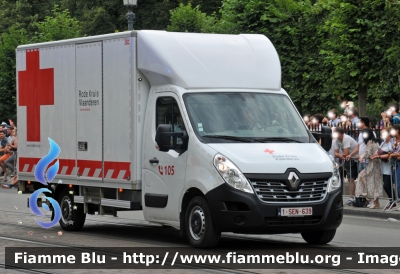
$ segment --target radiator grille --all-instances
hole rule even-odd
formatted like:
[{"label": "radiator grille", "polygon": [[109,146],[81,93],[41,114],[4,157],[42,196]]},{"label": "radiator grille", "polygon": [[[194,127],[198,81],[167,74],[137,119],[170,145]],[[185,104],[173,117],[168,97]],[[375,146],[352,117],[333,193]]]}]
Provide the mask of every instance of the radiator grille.
[{"label": "radiator grille", "polygon": [[249,179],[254,189],[256,194],[262,201],[267,202],[299,202],[320,201],[324,199],[326,194],[327,190],[328,181],[320,180],[322,181],[311,181],[301,182],[297,190],[293,190],[289,189],[286,183],[282,181],[277,181],[255,180]]}]

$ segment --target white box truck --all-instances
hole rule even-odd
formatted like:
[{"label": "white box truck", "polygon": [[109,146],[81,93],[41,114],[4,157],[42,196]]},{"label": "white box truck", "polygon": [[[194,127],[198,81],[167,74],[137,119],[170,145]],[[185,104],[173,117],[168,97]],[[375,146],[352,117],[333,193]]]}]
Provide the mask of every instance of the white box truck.
[{"label": "white box truck", "polygon": [[281,87],[281,69],[278,54],[269,39],[262,35],[230,35],[179,33],[160,31],[133,31],[106,35],[19,46],[16,50],[17,61],[18,159],[18,171],[21,189],[29,181],[39,188],[44,186],[35,182],[34,172],[36,163],[49,152],[49,137],[60,146],[58,175],[48,187],[62,208],[61,227],[66,230],[78,230],[83,227],[86,214],[115,214],[121,210],[141,210],[148,221],[178,228],[194,247],[210,247],[216,245],[222,232],[270,234],[287,233],[300,233],[308,243],[327,243],[332,240],[342,220],[343,202],[338,167],[325,150],[330,149],[332,139],[328,128],[322,136],[312,136],[288,95]]}]

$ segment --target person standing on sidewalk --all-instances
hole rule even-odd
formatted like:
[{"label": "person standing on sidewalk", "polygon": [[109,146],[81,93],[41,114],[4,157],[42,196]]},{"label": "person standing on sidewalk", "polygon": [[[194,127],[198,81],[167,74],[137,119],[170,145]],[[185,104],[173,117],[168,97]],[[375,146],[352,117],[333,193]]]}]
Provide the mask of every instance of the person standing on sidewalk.
[{"label": "person standing on sidewalk", "polygon": [[[356,157],[358,160],[365,151],[367,146],[364,140],[362,132],[360,132],[358,138],[358,145],[356,149],[348,156],[348,159],[352,157],[358,153]],[[370,127],[369,126],[370,122],[368,117],[360,117],[358,125],[358,128],[362,131]],[[365,158],[362,163],[360,160],[358,172],[359,173],[367,167],[369,161],[370,160]],[[375,132],[373,132],[374,138],[376,138],[376,136]]]},{"label": "person standing on sidewalk", "polygon": [[358,116],[358,108],[354,107],[347,112],[349,118],[346,123],[347,127],[349,130],[348,134],[352,137],[352,138],[357,139],[357,134],[359,129],[358,126],[360,119]]},{"label": "person standing on sidewalk", "polygon": [[389,112],[391,112],[392,119],[392,123],[393,125],[397,125],[400,124],[400,117],[399,108],[399,104],[395,103],[392,103],[389,107]]},{"label": "person standing on sidewalk", "polygon": [[358,116],[358,108],[354,107],[347,112],[349,119],[347,123],[348,126],[352,128],[350,129],[357,130],[358,128],[358,123],[360,119]]},{"label": "person standing on sidewalk", "polygon": [[[367,147],[367,143],[365,141],[364,136],[362,132],[360,132],[358,138],[358,150],[359,156],[356,158],[360,158],[362,154],[366,151]],[[368,117],[360,117],[359,123],[358,124],[358,128],[362,131],[370,127],[370,121]],[[369,162],[369,157],[364,157],[364,161],[360,161],[359,169],[359,173],[360,172],[366,168]],[[372,132],[374,136],[369,137],[371,138],[373,137],[374,140],[376,140],[376,136],[375,132]]]},{"label": "person standing on sidewalk", "polygon": [[344,110],[343,112],[348,115],[350,114],[348,113],[351,109],[352,108],[354,107],[354,103],[350,101],[346,100],[344,100],[341,105],[341,106]]},{"label": "person standing on sidewalk", "polygon": [[4,150],[4,155],[0,157],[0,166],[2,169],[4,173],[4,179],[3,177],[2,181],[7,181],[7,176],[8,176],[7,172],[8,172],[5,162],[11,155],[12,154],[10,150],[10,145],[12,145],[14,141],[15,136],[14,135],[14,129],[11,125],[7,130],[9,135],[9,137],[7,137],[7,144]]},{"label": "person standing on sidewalk", "polygon": [[11,155],[4,163],[5,165],[11,173],[15,173],[15,165],[17,160],[17,156],[18,140],[16,133],[16,128],[12,126],[8,127],[14,130],[13,134],[12,134],[14,137],[13,142],[8,144],[9,148],[9,152]]},{"label": "person standing on sidewalk", "polygon": [[[389,199],[393,201],[394,193],[392,188],[391,173],[391,165],[389,161],[390,142],[392,138],[389,133],[392,127],[387,127],[389,128],[384,128],[381,132],[381,137],[383,141],[379,148],[377,153],[372,158],[381,160],[381,169],[383,176],[383,187]],[[396,203],[392,202],[387,204],[385,210],[396,207]]]},{"label": "person standing on sidewalk", "polygon": [[379,126],[380,130],[382,130],[390,126],[390,121],[389,117],[387,113],[387,111],[382,111],[381,114],[382,119],[380,121]]},{"label": "person standing on sidewalk", "polygon": [[[336,142],[337,140],[338,134],[336,131],[336,127],[332,127],[332,144],[331,148],[328,153],[328,154],[332,156],[339,167],[339,173],[341,181],[342,182],[344,182],[344,163],[337,157],[335,155]],[[339,154],[343,154],[343,150],[339,150]],[[343,183],[342,186],[343,188]]]},{"label": "person standing on sidewalk", "polygon": [[378,141],[370,128],[365,128],[362,132],[364,142],[366,146],[365,150],[360,156],[360,160],[362,163],[364,159],[370,159],[369,164],[361,171],[359,175],[358,180],[356,187],[356,196],[362,196],[373,199],[373,203],[369,203],[368,207],[372,209],[380,209],[379,199],[382,195],[383,191],[382,190],[383,184],[382,173],[379,159],[375,158],[374,155],[378,150],[379,146]]},{"label": "person standing on sidewalk", "polygon": [[[6,155],[7,146],[8,142],[8,137],[7,139],[6,135],[3,130],[0,130],[0,159],[5,155]],[[5,169],[2,168],[2,174],[5,174]]]},{"label": "person standing on sidewalk", "polygon": [[340,120],[337,116],[338,113],[337,113],[336,109],[333,109],[328,112],[328,116],[330,120],[329,121],[329,125],[332,127],[336,127],[339,123],[340,125]]},{"label": "person standing on sidewalk", "polygon": [[[355,162],[355,154],[352,154],[357,147],[357,142],[353,138],[348,135],[344,133],[344,128],[336,128],[335,131],[337,134],[337,138],[334,153],[335,157],[339,158],[341,161],[345,161],[345,167],[348,178],[350,199],[349,199],[347,204],[352,205],[354,201],[355,191],[355,185],[354,180],[358,177],[357,166]],[[346,160],[350,153],[352,156],[352,158],[348,158],[350,160]],[[341,150],[344,153],[340,153]]]},{"label": "person standing on sidewalk", "polygon": [[[395,182],[397,183],[398,191],[398,197],[400,197],[400,125],[394,125],[390,131],[390,135],[394,138],[390,141],[390,148],[389,161],[391,161],[392,165],[396,165],[396,170],[393,172],[392,177],[398,180]],[[396,162],[397,159],[397,164]]]}]

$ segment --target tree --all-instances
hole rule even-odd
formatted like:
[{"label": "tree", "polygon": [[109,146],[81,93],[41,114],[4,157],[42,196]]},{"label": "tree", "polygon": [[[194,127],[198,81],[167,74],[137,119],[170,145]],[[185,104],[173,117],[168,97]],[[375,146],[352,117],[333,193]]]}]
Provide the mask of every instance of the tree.
[{"label": "tree", "polygon": [[167,28],[168,31],[183,32],[210,32],[213,26],[217,20],[214,16],[208,16],[204,13],[200,11],[199,6],[192,8],[191,3],[184,5],[181,3],[178,8],[174,9],[170,11],[171,16],[170,20],[170,24]]},{"label": "tree", "polygon": [[61,0],[61,9],[68,9],[70,12],[72,17],[76,18],[81,23],[82,29],[82,33],[90,36],[115,32],[117,30],[126,30],[126,21],[125,17],[126,11],[122,0],[89,0],[91,1],[83,0]]},{"label": "tree", "polygon": [[[334,66],[330,79],[330,84],[335,86],[342,91],[351,93],[354,97],[358,96],[358,102],[360,115],[366,115],[367,105],[367,95],[371,99],[379,99],[381,88],[385,87],[385,81],[381,83],[385,76],[381,74],[381,71],[387,71],[388,59],[388,51],[396,42],[399,32],[398,11],[399,7],[395,0],[367,0],[363,1],[353,0],[338,0],[325,23],[325,29],[329,34],[329,38],[324,43],[321,53],[325,55],[325,62]],[[378,98],[374,95],[379,95]]]},{"label": "tree", "polygon": [[137,9],[135,10],[136,16],[135,29],[142,29],[165,30],[169,24],[170,14],[170,10],[175,9],[179,4],[179,0],[139,0]]},{"label": "tree", "polygon": [[214,12],[218,12],[222,4],[222,0],[138,0],[138,6],[135,11],[136,15],[135,29],[144,29],[165,30],[170,22],[170,10],[177,8],[181,4],[186,4],[190,3],[194,7],[200,6],[199,7],[200,10],[208,15],[212,15]]},{"label": "tree", "polygon": [[0,93],[2,96],[2,100],[0,100],[0,117],[6,117],[11,119],[16,120],[16,84],[15,73],[16,69],[15,62],[15,50],[18,45],[24,44],[28,44],[28,37],[27,33],[25,29],[21,29],[18,27],[14,26],[9,29],[9,31],[3,33],[0,37]]},{"label": "tree", "polygon": [[48,16],[41,22],[36,23],[38,30],[33,37],[31,41],[34,42],[45,42],[66,39],[80,37],[81,35],[81,27],[79,22],[74,18],[72,18],[68,10],[60,11],[59,6],[54,6],[52,12],[52,16]]},{"label": "tree", "polygon": [[326,78],[332,66],[324,62],[319,52],[322,42],[326,38],[326,34],[322,30],[325,20],[329,13],[329,5],[318,3],[313,4],[309,1],[287,0],[252,0],[248,1],[232,0],[226,0],[223,2],[221,19],[214,29],[223,33],[258,33],[266,35],[272,42],[276,48],[280,58],[282,70],[282,87],[286,89],[299,110],[303,113],[307,112],[314,113],[325,111],[337,105],[337,96],[332,90],[325,86]]},{"label": "tree", "polygon": [[20,27],[20,23],[16,23],[0,36],[0,94],[2,95],[2,99],[0,102],[0,117],[7,117],[15,120],[16,116],[16,77],[15,72],[16,70],[15,49],[20,45],[36,42],[44,42],[79,37],[81,34],[81,28],[78,21],[70,16],[69,12],[67,10],[61,11],[56,5],[52,11],[52,15],[47,16],[42,22],[31,22],[30,27],[37,29],[33,37],[29,38],[29,33],[25,29]]},{"label": "tree", "polygon": [[26,29],[28,34],[33,33],[38,29],[33,25],[37,22],[41,21],[50,13],[52,8],[54,4],[54,0],[17,0],[19,1],[11,0],[0,0],[0,33],[6,32],[10,27],[15,26]]},{"label": "tree", "polygon": [[[59,0],[61,3],[61,8],[70,10],[72,16],[76,18],[81,22],[82,28],[82,33],[89,35],[94,35],[112,33],[116,31],[123,31],[127,30],[127,22],[125,17],[126,11],[122,0]],[[138,0],[138,6],[134,10],[136,17],[134,24],[134,29],[144,29],[165,30],[170,20],[170,11],[178,7],[180,3],[185,4],[190,3],[194,6],[198,6],[201,11],[209,15],[219,10],[221,6],[221,0]]]},{"label": "tree", "polygon": [[179,2],[184,4],[188,4],[188,3],[192,4],[193,7],[199,6],[199,9],[203,12],[208,15],[212,15],[214,13],[218,13],[222,5],[223,0],[180,0]]}]

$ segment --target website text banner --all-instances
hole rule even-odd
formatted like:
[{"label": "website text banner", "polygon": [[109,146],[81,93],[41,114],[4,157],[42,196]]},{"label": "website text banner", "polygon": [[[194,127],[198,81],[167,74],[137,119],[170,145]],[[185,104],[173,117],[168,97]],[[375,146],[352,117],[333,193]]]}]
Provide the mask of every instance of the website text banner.
[{"label": "website text banner", "polygon": [[5,263],[7,269],[15,268],[26,269],[181,269],[190,268],[213,269],[303,269],[317,268],[326,269],[400,269],[400,248],[384,248],[370,247],[350,248],[345,247],[337,248],[327,246],[318,248],[308,247],[286,247],[274,248],[270,247],[262,248],[241,247],[236,250],[216,249],[202,250],[204,249],[163,247],[151,248],[147,247],[139,248],[115,248],[51,247],[6,247]]}]

